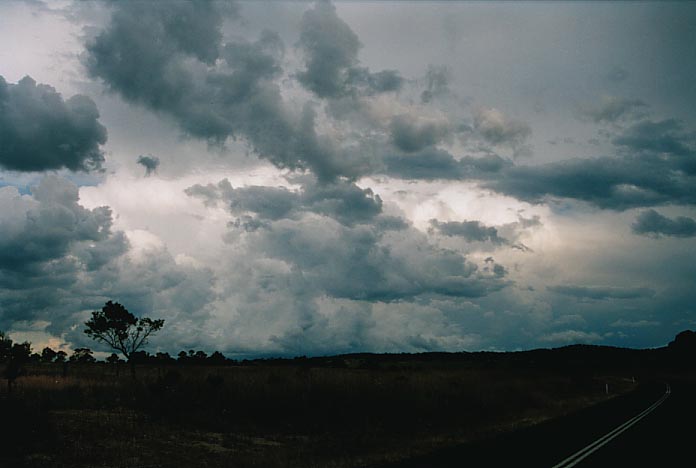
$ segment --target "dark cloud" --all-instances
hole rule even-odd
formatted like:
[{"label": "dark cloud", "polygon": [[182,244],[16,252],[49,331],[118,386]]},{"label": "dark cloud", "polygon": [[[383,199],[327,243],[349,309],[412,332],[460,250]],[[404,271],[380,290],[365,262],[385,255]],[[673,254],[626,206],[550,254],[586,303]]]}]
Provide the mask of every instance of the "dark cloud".
[{"label": "dark cloud", "polygon": [[688,217],[680,216],[674,219],[671,219],[661,215],[656,211],[652,209],[640,213],[636,220],[632,225],[632,231],[637,234],[642,235],[681,237],[692,237],[696,236],[696,220]]},{"label": "dark cloud", "polygon": [[683,127],[683,123],[673,118],[659,121],[645,120],[628,128],[620,135],[613,139],[613,143],[630,155],[634,155],[643,159],[650,160],[657,164],[661,164],[673,170],[682,171],[691,176],[696,175],[696,132],[686,132]]},{"label": "dark cloud", "polygon": [[140,155],[136,162],[144,167],[146,171],[145,176],[149,176],[156,172],[156,171],[159,166],[160,162],[159,158],[154,156],[148,155]]},{"label": "dark cloud", "polygon": [[618,287],[596,286],[579,286],[571,285],[567,286],[560,285],[546,287],[549,291],[564,295],[582,299],[602,300],[609,299],[634,299],[650,297],[654,296],[655,292],[651,289],[642,287]]},{"label": "dark cloud", "polygon": [[401,76],[399,72],[395,70],[385,70],[378,72],[371,73],[368,68],[362,67],[352,71],[352,81],[358,89],[360,89],[366,94],[380,93],[397,91],[401,89],[405,80]]},{"label": "dark cloud", "polygon": [[110,299],[124,303],[132,312],[176,320],[177,324],[170,328],[169,339],[191,332],[177,329],[191,327],[191,320],[205,320],[206,306],[216,298],[212,290],[214,279],[210,270],[177,263],[165,249],[148,249],[135,252],[124,233],[113,230],[111,210],[107,207],[88,209],[79,204],[78,188],[71,182],[58,176],[47,176],[27,195],[20,195],[14,187],[0,187],[0,329],[11,330],[16,322],[45,324],[45,331],[56,336],[62,336],[74,344],[88,345],[80,325],[84,322],[86,311],[97,309]]},{"label": "dark cloud", "polygon": [[38,186],[32,189],[33,197],[18,196],[12,187],[3,188],[4,194],[3,204],[7,214],[0,225],[3,233],[0,237],[0,269],[7,272],[36,271],[52,261],[64,257],[76,243],[84,242],[99,245],[111,237],[111,211],[106,207],[88,210],[78,204],[78,191],[75,185],[61,178],[51,176],[44,178]]},{"label": "dark cloud", "polygon": [[494,177],[513,163],[494,154],[477,157],[466,156],[458,160],[449,152],[433,147],[428,147],[414,153],[402,153],[392,152],[384,157],[385,168],[384,173],[391,176],[407,179],[436,180],[486,179]]},{"label": "dark cloud", "polygon": [[461,237],[470,242],[490,242],[497,245],[506,244],[510,241],[499,236],[498,231],[495,227],[487,226],[479,221],[462,221],[440,222],[436,219],[430,220],[431,231],[440,233],[442,235],[452,237]]},{"label": "dark cloud", "polygon": [[302,19],[299,45],[305,56],[305,70],[298,73],[297,78],[304,87],[321,98],[338,98],[349,95],[362,94],[361,95],[400,90],[404,81],[395,69],[373,73],[367,68],[359,66],[358,53],[362,45],[357,36],[344,21],[337,16],[334,5],[328,2],[317,2],[313,9],[306,11]]},{"label": "dark cloud", "polygon": [[601,208],[620,210],[662,204],[696,204],[696,152],[693,135],[684,131],[681,123],[674,120],[651,121],[645,120],[628,127],[613,139],[618,154],[612,157],[580,158],[534,166],[509,166],[498,177],[484,182],[483,186],[528,202],[540,202],[549,197],[567,198],[585,201]]},{"label": "dark cloud", "polygon": [[201,198],[208,203],[224,202],[238,221],[231,224],[231,229],[241,228],[245,236],[245,245],[254,258],[268,258],[281,261],[298,275],[291,280],[297,294],[311,298],[322,296],[372,302],[407,300],[422,296],[435,295],[458,297],[481,297],[508,285],[505,268],[490,266],[480,269],[457,252],[440,248],[429,243],[427,237],[401,219],[381,214],[382,202],[370,189],[362,189],[350,183],[319,184],[309,181],[299,190],[268,187],[233,188],[227,180],[214,185],[190,187],[186,193]]},{"label": "dark cloud", "polygon": [[483,186],[504,194],[532,203],[539,203],[550,197],[574,199],[584,201],[605,209],[625,210],[636,207],[675,203],[692,204],[696,202],[696,187],[692,178],[674,173],[675,165],[666,160],[631,157],[605,157],[582,159],[575,159],[535,166],[513,166],[500,173],[497,179],[484,181]]},{"label": "dark cloud", "polygon": [[639,117],[642,109],[646,107],[645,103],[638,99],[631,99],[616,97],[604,97],[598,105],[582,107],[579,110],[581,117],[592,121],[596,123],[614,123],[623,120]]},{"label": "dark cloud", "polygon": [[411,153],[419,151],[425,148],[436,144],[441,140],[449,135],[450,131],[449,127],[446,123],[440,122],[428,122],[420,123],[413,117],[406,115],[400,115],[392,118],[390,126],[390,131],[392,143],[398,148],[404,152]]},{"label": "dark cloud", "polygon": [[220,29],[223,18],[234,16],[234,12],[220,2],[122,2],[115,5],[111,20],[107,27],[87,44],[84,61],[90,75],[103,80],[107,87],[127,100],[144,106],[171,118],[189,135],[220,144],[230,138],[243,137],[259,156],[267,159],[280,168],[311,170],[322,180],[329,180],[341,175],[351,177],[361,174],[370,163],[369,158],[357,152],[339,151],[328,138],[318,135],[315,130],[316,111],[308,104],[299,112],[285,105],[274,79],[278,77],[283,46],[277,34],[265,31],[256,42],[240,41],[223,43]]},{"label": "dark cloud", "polygon": [[201,198],[208,204],[224,201],[232,212],[239,215],[252,214],[255,218],[244,220],[249,226],[260,227],[266,222],[284,218],[299,219],[306,213],[315,213],[330,217],[343,224],[349,225],[371,221],[382,212],[382,200],[369,189],[362,189],[352,183],[339,181],[331,184],[306,183],[301,190],[292,190],[282,187],[273,187],[255,186],[239,188],[233,188],[227,178],[215,185],[210,184],[206,186],[196,185],[186,189],[187,194]]},{"label": "dark cloud", "polygon": [[419,152],[411,154],[395,152],[384,157],[385,169],[385,173],[391,176],[407,179],[420,179],[424,180],[445,179],[455,180],[463,178],[463,170],[459,163],[449,152],[432,147],[429,147]]},{"label": "dark cloud", "polygon": [[300,271],[308,286],[331,297],[370,301],[391,301],[414,298],[418,296],[437,295],[460,297],[480,297],[502,288],[507,284],[499,271],[479,271],[476,265],[467,261],[457,252],[437,248],[427,242],[427,238],[412,228],[398,231],[382,231],[373,225],[346,226],[326,218],[308,217],[298,221],[284,219],[259,232],[256,242],[261,252],[268,256],[282,260]]},{"label": "dark cloud", "polygon": [[[531,252],[532,250],[521,242],[520,238],[526,230],[540,226],[542,224],[538,216],[530,218],[526,218],[519,216],[517,221],[505,224],[497,227],[491,226],[487,226],[479,221],[474,220],[454,221],[442,222],[435,219],[430,220],[429,234],[438,234],[442,236],[458,238],[464,239],[466,242],[473,243],[477,242],[490,244],[485,250],[490,250],[490,245],[494,247],[508,246],[513,249],[519,250],[523,252]],[[475,246],[473,250],[478,250]],[[493,257],[489,257],[492,262]]]},{"label": "dark cloud", "polygon": [[104,157],[100,147],[107,139],[106,129],[98,121],[99,113],[95,104],[88,96],[76,95],[66,100],[52,87],[44,84],[38,84],[27,75],[16,84],[7,83],[0,75],[0,166],[10,170],[23,171],[40,171],[65,168],[73,171],[99,169],[104,161]]},{"label": "dark cloud", "polygon": [[29,320],[42,310],[54,306],[58,308],[63,295],[81,281],[82,275],[92,275],[127,250],[128,244],[123,234],[111,230],[111,211],[106,207],[86,209],[78,204],[78,191],[76,186],[67,180],[53,176],[47,176],[32,191],[32,195],[19,195],[14,187],[0,188],[0,291],[0,307],[3,311],[2,318],[5,326],[14,319]]}]

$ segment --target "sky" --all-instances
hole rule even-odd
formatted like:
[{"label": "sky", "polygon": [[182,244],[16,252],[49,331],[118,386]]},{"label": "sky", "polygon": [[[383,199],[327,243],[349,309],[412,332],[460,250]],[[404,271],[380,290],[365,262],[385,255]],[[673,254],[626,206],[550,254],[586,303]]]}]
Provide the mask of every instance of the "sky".
[{"label": "sky", "polygon": [[582,343],[640,348],[666,345],[680,330],[696,328],[696,44],[696,4],[689,2],[365,2],[45,1],[0,2],[0,328],[16,340],[68,350],[83,346],[107,352],[83,334],[84,322],[108,300],[118,301],[136,315],[165,319],[165,328],[149,342],[148,351],[219,350],[229,357],[322,355],[353,352],[508,351]]}]

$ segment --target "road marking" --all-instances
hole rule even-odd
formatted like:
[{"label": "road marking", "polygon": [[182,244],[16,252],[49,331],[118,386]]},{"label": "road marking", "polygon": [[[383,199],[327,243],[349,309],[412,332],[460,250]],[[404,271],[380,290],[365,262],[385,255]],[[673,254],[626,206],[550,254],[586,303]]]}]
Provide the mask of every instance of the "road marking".
[{"label": "road marking", "polygon": [[627,430],[649,414],[662,404],[671,394],[671,388],[669,384],[666,384],[666,389],[662,397],[642,412],[582,449],[568,457],[551,468],[570,468],[576,465],[596,451]]}]

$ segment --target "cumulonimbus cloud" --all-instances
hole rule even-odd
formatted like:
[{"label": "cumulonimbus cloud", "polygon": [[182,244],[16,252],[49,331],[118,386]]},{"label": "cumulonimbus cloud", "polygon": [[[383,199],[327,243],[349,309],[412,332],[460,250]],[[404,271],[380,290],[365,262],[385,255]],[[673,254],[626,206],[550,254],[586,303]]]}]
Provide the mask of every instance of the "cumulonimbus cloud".
[{"label": "cumulonimbus cloud", "polygon": [[28,75],[15,84],[9,83],[0,75],[0,166],[6,169],[18,171],[40,171],[58,169],[68,169],[73,171],[99,169],[104,161],[104,156],[101,147],[107,140],[107,131],[99,121],[99,113],[96,105],[88,96],[76,95],[66,100],[51,86],[44,84],[38,84]]}]

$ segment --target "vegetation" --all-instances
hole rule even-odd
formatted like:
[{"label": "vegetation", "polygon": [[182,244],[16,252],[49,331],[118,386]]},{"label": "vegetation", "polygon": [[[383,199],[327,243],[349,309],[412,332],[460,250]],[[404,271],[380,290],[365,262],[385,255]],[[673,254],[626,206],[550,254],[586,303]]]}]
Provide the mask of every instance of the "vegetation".
[{"label": "vegetation", "polygon": [[165,323],[163,319],[138,318],[132,314],[122,305],[116,302],[108,301],[101,310],[92,312],[92,317],[84,324],[88,327],[83,332],[95,340],[106,343],[115,350],[120,352],[131,364],[132,375],[135,379],[135,363],[131,358],[146,344],[149,337],[161,329]]},{"label": "vegetation", "polygon": [[[370,467],[444,447],[484,438],[571,412],[632,390],[637,383],[659,373],[693,371],[696,346],[693,333],[680,334],[669,347],[653,350],[634,350],[593,346],[571,346],[558,349],[508,353],[355,354],[314,358],[230,360],[218,352],[184,350],[173,357],[164,351],[151,354],[131,346],[127,363],[114,353],[101,363],[88,348],[78,348],[68,357],[47,347],[32,355],[29,343],[16,344],[0,332],[0,367],[6,376],[15,375],[6,392],[0,392],[0,412],[14,424],[0,457],[2,467],[184,467]],[[139,368],[137,381],[119,371],[126,366]]]},{"label": "vegetation", "polygon": [[29,360],[31,354],[30,343],[26,342],[22,343],[15,343],[8,337],[4,333],[0,331],[0,362],[6,364],[3,372],[3,376],[7,381],[7,390],[8,394],[12,392],[13,386],[17,378],[24,374],[24,366]]}]

